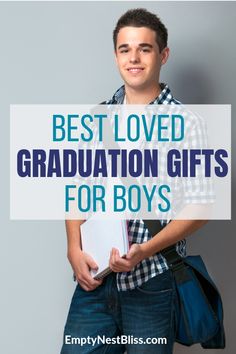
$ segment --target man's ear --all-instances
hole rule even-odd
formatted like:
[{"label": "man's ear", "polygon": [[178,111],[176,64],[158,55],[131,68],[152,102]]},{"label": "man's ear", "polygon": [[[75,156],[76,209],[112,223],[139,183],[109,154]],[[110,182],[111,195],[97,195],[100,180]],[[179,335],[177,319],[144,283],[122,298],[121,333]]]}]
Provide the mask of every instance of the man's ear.
[{"label": "man's ear", "polygon": [[162,50],[161,55],[161,65],[164,65],[167,61],[169,56],[170,50],[168,47],[166,47]]},{"label": "man's ear", "polygon": [[114,52],[115,62],[117,66],[117,54],[115,50]]}]

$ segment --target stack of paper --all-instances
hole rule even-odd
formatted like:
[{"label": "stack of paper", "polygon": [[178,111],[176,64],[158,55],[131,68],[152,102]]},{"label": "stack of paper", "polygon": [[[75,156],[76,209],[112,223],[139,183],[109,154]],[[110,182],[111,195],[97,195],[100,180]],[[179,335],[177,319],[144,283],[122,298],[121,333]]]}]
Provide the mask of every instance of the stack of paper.
[{"label": "stack of paper", "polygon": [[111,272],[109,265],[110,253],[113,247],[119,250],[121,257],[127,254],[129,247],[127,228],[127,224],[125,220],[115,220],[96,219],[92,217],[80,225],[81,233],[81,237],[82,247],[83,251],[90,255],[94,260],[98,266],[98,271],[91,270],[91,274],[95,279],[99,279],[104,277]]}]

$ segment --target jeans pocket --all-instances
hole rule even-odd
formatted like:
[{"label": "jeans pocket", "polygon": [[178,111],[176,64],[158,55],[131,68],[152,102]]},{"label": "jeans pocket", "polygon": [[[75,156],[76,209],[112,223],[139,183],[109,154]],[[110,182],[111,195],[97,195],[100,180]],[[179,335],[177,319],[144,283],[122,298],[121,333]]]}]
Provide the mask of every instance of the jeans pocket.
[{"label": "jeans pocket", "polygon": [[154,277],[143,283],[139,286],[136,289],[140,292],[147,294],[163,294],[171,293],[173,290],[173,280],[171,272],[168,270]]}]

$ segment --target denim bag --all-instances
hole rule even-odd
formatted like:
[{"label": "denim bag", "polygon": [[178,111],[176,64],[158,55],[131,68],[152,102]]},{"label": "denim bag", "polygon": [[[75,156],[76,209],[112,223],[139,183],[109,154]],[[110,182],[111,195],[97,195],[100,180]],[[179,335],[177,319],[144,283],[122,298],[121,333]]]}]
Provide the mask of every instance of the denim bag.
[{"label": "denim bag", "polygon": [[[221,349],[225,348],[225,335],[223,323],[223,308],[221,296],[216,286],[211,278],[201,257],[202,256],[188,256],[183,258],[178,254],[175,245],[162,250],[161,253],[165,258],[170,269],[173,272],[178,299],[177,321],[176,341],[188,347],[199,342],[204,349]],[[152,236],[153,236],[163,228],[158,220],[143,220]]]}]

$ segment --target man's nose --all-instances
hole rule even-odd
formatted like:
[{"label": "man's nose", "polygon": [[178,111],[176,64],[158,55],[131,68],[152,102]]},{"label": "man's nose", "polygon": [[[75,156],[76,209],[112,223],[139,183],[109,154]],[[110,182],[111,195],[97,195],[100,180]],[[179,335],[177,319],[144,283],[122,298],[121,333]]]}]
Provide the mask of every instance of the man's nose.
[{"label": "man's nose", "polygon": [[140,62],[140,59],[139,52],[135,51],[133,51],[129,54],[131,54],[130,57],[130,62],[132,63],[136,63]]}]

